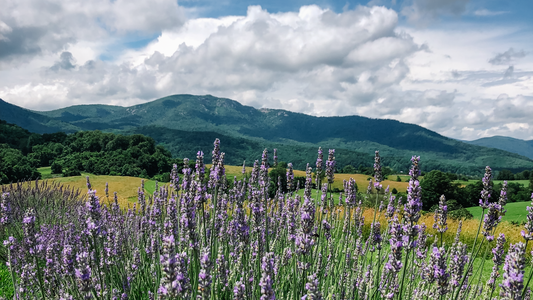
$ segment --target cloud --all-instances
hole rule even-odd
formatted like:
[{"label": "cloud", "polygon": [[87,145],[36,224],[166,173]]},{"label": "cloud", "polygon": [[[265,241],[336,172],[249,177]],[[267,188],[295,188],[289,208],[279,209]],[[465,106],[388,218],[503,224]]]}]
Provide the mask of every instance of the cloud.
[{"label": "cloud", "polygon": [[51,68],[50,66],[50,70],[55,71],[57,71],[61,69],[65,70],[69,70],[75,68],[75,60],[71,52],[66,51],[61,53],[59,61],[55,63]]},{"label": "cloud", "polygon": [[507,70],[505,72],[503,77],[506,78],[512,78],[513,76],[514,70],[514,66],[509,66]]},{"label": "cloud", "polygon": [[442,16],[458,16],[462,14],[466,11],[466,6],[469,0],[412,0],[410,5],[404,5],[401,11],[401,14],[406,17],[409,22],[421,26],[426,26],[437,20]]},{"label": "cloud", "polygon": [[513,48],[509,48],[508,50],[502,53],[499,53],[495,56],[489,60],[489,63],[493,65],[508,65],[515,62],[518,59],[525,57],[527,53],[523,50],[516,52]]},{"label": "cloud", "polygon": [[16,64],[29,61],[36,56],[59,52],[80,41],[99,41],[103,44],[114,38],[118,38],[134,34],[146,35],[181,26],[186,19],[183,11],[174,0],[157,0],[153,1],[129,0],[102,0],[90,1],[74,0],[70,1],[50,0],[45,1],[37,0],[4,0],[0,12],[0,56],[0,63],[15,62]]},{"label": "cloud", "polygon": [[507,11],[493,11],[486,9],[479,9],[475,11],[474,12],[473,14],[477,16],[495,16],[510,13]]},{"label": "cloud", "polygon": [[[397,14],[392,10],[381,7],[359,7],[339,13],[315,6],[304,6],[297,12],[271,14],[258,6],[250,6],[245,17],[189,20],[183,27],[167,30],[153,43],[142,49],[129,52],[117,62],[92,59],[76,66],[73,52],[65,51],[40,73],[26,89],[42,85],[59,86],[65,87],[51,90],[58,93],[52,100],[40,102],[40,107],[48,109],[73,103],[100,102],[111,102],[125,104],[136,103],[175,93],[210,94],[231,98],[258,107],[295,109],[305,113],[346,114],[342,107],[342,103],[350,103],[352,113],[356,113],[358,105],[369,103],[383,96],[385,91],[398,85],[410,71],[404,60],[421,49],[408,34],[396,32]],[[331,101],[339,103],[338,111],[331,111]],[[12,99],[29,96],[25,94],[12,94]]]},{"label": "cloud", "polygon": [[[79,25],[79,20],[62,10],[76,10],[59,1],[58,16],[68,16],[70,20],[54,19],[45,12],[43,16],[48,23],[32,20],[22,25],[10,19],[0,26],[0,43],[8,38],[11,46],[17,46],[19,50],[0,58],[6,72],[0,72],[0,98],[31,109],[48,110],[77,104],[100,103],[129,106],[173,94],[208,94],[233,99],[258,108],[277,108],[324,116],[356,114],[376,118],[388,118],[417,124],[456,138],[472,139],[493,133],[507,133],[516,137],[533,137],[533,132],[519,124],[528,123],[526,115],[532,113],[533,62],[523,49],[529,47],[523,38],[513,41],[517,28],[463,26],[451,27],[400,27],[396,11],[382,7],[359,6],[339,13],[314,5],[301,7],[297,12],[270,13],[259,6],[248,7],[247,15],[189,19],[180,25],[174,4],[165,2],[161,5],[174,12],[160,20],[148,16],[139,21],[146,29],[123,18],[113,7],[127,3],[101,1],[102,7],[76,8],[86,27]],[[442,2],[413,1],[407,4],[420,12],[428,11],[432,21],[446,15],[461,15],[466,1],[457,1],[455,6]],[[146,45],[130,49],[109,49],[135,34],[143,34],[160,29],[160,35]],[[17,45],[13,32],[22,28],[36,28],[35,41],[24,38]],[[506,37],[509,51],[495,55],[501,48],[501,37]],[[102,16],[103,11],[112,13],[95,24],[95,16]],[[101,59],[114,50],[112,58]],[[514,63],[521,58],[520,65]]]}]

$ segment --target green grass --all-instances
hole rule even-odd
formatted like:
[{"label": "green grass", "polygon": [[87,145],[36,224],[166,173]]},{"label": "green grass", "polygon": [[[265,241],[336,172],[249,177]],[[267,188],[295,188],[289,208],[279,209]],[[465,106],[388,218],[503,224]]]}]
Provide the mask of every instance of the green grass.
[{"label": "green grass", "polygon": [[[506,215],[502,217],[502,221],[508,221],[521,222],[526,220],[527,212],[526,207],[531,206],[531,202],[528,201],[524,202],[520,202],[510,203],[506,204],[505,209],[507,210]],[[474,207],[470,207],[466,209],[471,212],[475,219],[480,219],[482,211],[481,207],[478,206]]]},{"label": "green grass", "polygon": [[3,296],[7,296],[7,300],[8,299],[13,297],[13,286],[11,276],[8,268],[3,261],[0,264],[0,295]]},{"label": "green grass", "polygon": [[42,179],[46,179],[62,177],[62,174],[52,174],[51,169],[51,167],[42,167],[37,169],[41,174],[42,175]]},{"label": "green grass", "polygon": [[[509,180],[506,182],[511,183],[517,183],[524,186],[525,187],[529,187],[529,180]],[[461,180],[457,180],[453,182],[462,185],[468,185],[473,184],[480,180],[473,180],[465,181]],[[499,184],[503,184],[504,181],[502,180],[493,180],[493,182],[495,185]]]}]

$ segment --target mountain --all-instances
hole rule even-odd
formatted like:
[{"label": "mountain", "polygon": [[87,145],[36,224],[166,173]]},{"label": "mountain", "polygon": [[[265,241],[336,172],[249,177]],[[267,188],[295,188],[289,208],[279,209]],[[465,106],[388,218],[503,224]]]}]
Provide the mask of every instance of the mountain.
[{"label": "mountain", "polygon": [[514,153],[533,159],[533,140],[524,140],[501,136],[493,136],[479,139],[471,141],[464,141],[467,143],[475,145],[493,148],[499,149],[507,151]]},{"label": "mountain", "polygon": [[8,123],[15,124],[25,129],[35,133],[52,133],[60,131],[71,133],[80,130],[80,128],[53,118],[48,117],[38,112],[31,111],[6,102],[0,98],[0,119],[4,120]]},{"label": "mountain", "polygon": [[[143,133],[153,137],[157,142],[165,145],[176,155],[193,157],[198,149],[193,149],[194,143],[204,143],[207,137],[224,136],[227,140],[231,138],[241,141],[235,143],[249,146],[246,157],[247,162],[256,159],[260,152],[251,158],[250,151],[267,147],[292,148],[291,157],[296,158],[301,151],[301,159],[312,163],[316,158],[316,148],[321,145],[324,149],[333,148],[337,149],[337,158],[341,164],[351,160],[342,157],[341,152],[345,155],[359,155],[358,157],[370,157],[375,150],[379,149],[385,163],[397,170],[408,171],[410,157],[416,154],[422,157],[421,167],[425,170],[437,169],[463,174],[481,174],[487,164],[496,169],[508,169],[512,170],[533,169],[533,160],[520,155],[501,150],[478,146],[451,139],[417,125],[404,123],[395,120],[375,119],[358,116],[330,117],[318,117],[276,109],[256,109],[233,100],[211,96],[173,95],[142,104],[128,107],[101,105],[79,105],[51,111],[41,112],[31,111],[18,108],[19,116],[8,121],[30,130],[24,122],[31,120],[42,124],[42,130],[51,130],[51,125],[58,129],[70,132],[74,130],[96,130],[129,133]],[[4,111],[0,110],[0,119],[6,118]],[[362,165],[372,166],[372,158]],[[305,149],[314,149],[312,156]],[[360,163],[358,158],[351,163]],[[285,160],[281,151],[280,159]],[[221,138],[223,148],[225,140]],[[203,148],[204,152],[212,150]]]}]

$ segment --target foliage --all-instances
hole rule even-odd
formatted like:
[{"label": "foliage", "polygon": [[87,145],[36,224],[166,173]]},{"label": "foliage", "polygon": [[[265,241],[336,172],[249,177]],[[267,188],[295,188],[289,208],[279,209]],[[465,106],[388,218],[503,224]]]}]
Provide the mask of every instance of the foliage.
[{"label": "foliage", "polygon": [[0,183],[4,184],[17,181],[26,179],[28,180],[40,178],[40,174],[35,167],[36,163],[35,161],[23,155],[23,153],[19,150],[11,148],[6,144],[0,144]]}]

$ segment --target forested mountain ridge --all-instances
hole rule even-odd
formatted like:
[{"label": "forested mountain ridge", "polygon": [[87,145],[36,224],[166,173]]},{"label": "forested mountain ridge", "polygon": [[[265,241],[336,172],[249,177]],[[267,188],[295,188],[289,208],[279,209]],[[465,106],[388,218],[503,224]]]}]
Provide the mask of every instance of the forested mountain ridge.
[{"label": "forested mountain ridge", "polygon": [[[75,130],[99,130],[120,133],[142,133],[151,136],[159,143],[167,146],[176,157],[184,152],[192,153],[190,157],[194,156],[193,145],[203,139],[207,132],[222,136],[247,140],[244,144],[252,145],[244,158],[251,163],[258,155],[251,156],[252,150],[273,146],[304,150],[318,147],[342,149],[351,155],[360,151],[367,156],[379,149],[385,161],[393,168],[406,171],[409,165],[409,158],[414,154],[422,156],[422,168],[428,170],[435,169],[464,174],[481,174],[487,164],[496,169],[509,169],[514,171],[533,168],[533,160],[510,152],[473,145],[445,137],[437,133],[417,125],[404,123],[394,120],[374,119],[358,116],[330,117],[318,117],[276,109],[256,109],[233,100],[211,96],[173,95],[146,103],[128,107],[101,105],[81,105],[45,112],[27,111],[30,119],[39,121],[31,114],[39,114],[44,117],[42,126],[46,127],[52,124],[68,132]],[[187,136],[186,143],[176,144],[180,136]],[[24,127],[24,119],[12,121]],[[302,155],[306,161],[312,162],[314,158]],[[0,119],[4,118],[4,112],[0,110]],[[199,134],[187,134],[195,131]],[[371,160],[364,165],[371,165]],[[165,128],[170,131],[165,133]]]},{"label": "forested mountain ridge", "polygon": [[508,137],[502,136],[494,136],[479,139],[471,141],[464,141],[467,143],[475,145],[494,148],[503,150],[518,154],[533,159],[533,140],[525,140]]}]

